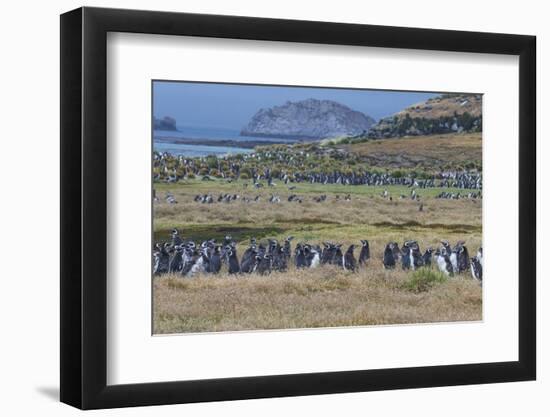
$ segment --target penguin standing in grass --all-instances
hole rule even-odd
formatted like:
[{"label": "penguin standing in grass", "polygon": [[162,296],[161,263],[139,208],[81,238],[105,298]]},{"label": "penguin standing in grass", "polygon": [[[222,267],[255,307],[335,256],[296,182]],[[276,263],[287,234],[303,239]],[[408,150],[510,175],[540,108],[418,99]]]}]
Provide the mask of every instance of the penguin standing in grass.
[{"label": "penguin standing in grass", "polygon": [[341,249],[341,244],[334,245],[334,246],[332,258],[330,263],[334,265],[337,265],[343,268],[344,266],[344,256]]},{"label": "penguin standing in grass", "polygon": [[272,264],[273,262],[273,269],[280,272],[284,272],[287,270],[288,266],[288,259],[286,255],[284,247],[278,246],[277,245],[276,251],[273,257]]},{"label": "penguin standing in grass", "polygon": [[321,265],[327,264],[331,262],[330,261],[332,257],[332,244],[328,242],[323,242],[324,247],[321,253],[321,259],[320,261]]},{"label": "penguin standing in grass", "polygon": [[293,236],[288,236],[285,240],[283,250],[284,248],[284,256],[286,257],[287,261],[290,260],[292,252],[291,247],[291,241],[293,240]]},{"label": "penguin standing in grass", "polygon": [[409,251],[410,262],[411,268],[413,271],[423,266],[424,264],[421,252],[418,243],[415,241],[410,241],[408,245]]},{"label": "penguin standing in grass", "polygon": [[295,264],[296,268],[302,268],[307,267],[306,255],[304,246],[301,242],[296,245],[295,252]]},{"label": "penguin standing in grass", "polygon": [[272,256],[270,254],[266,253],[261,257],[261,258],[258,265],[257,270],[258,273],[262,275],[267,275],[271,273],[272,260]]},{"label": "penguin standing in grass", "polygon": [[401,260],[402,254],[400,247],[399,249],[399,244],[396,242],[392,242],[391,245],[392,252],[394,257],[395,263],[399,262],[400,258]]},{"label": "penguin standing in grass", "polygon": [[179,245],[174,246],[174,251],[171,258],[170,257],[169,267],[169,271],[170,273],[174,273],[181,272],[183,265],[183,248]]},{"label": "penguin standing in grass", "polygon": [[432,258],[433,248],[428,248],[422,256],[423,265],[429,268],[431,268],[432,262]]},{"label": "penguin standing in grass", "polygon": [[226,247],[226,252],[228,261],[229,273],[230,274],[238,274],[240,271],[240,267],[236,249],[234,245],[231,245]]},{"label": "penguin standing in grass", "polygon": [[470,268],[472,277],[476,280],[481,284],[482,284],[482,266],[478,258],[473,256],[470,260]]},{"label": "penguin standing in grass", "polygon": [[174,228],[171,233],[172,241],[171,243],[173,247],[174,246],[180,245],[184,242],[183,241],[181,237],[177,228]]},{"label": "penguin standing in grass", "polygon": [[457,250],[457,264],[458,272],[460,273],[468,271],[470,268],[470,260],[469,253],[464,241],[462,241],[457,243],[456,252]]},{"label": "penguin standing in grass", "polygon": [[208,272],[215,274],[219,273],[221,269],[222,262],[221,259],[221,255],[220,246],[216,245],[214,248],[212,253],[209,258],[209,268]]},{"label": "penguin standing in grass", "polygon": [[156,245],[156,255],[154,275],[158,275],[169,272],[170,255],[168,251],[169,243],[165,243],[161,245],[159,244]]},{"label": "penguin standing in grass", "polygon": [[443,255],[447,255],[450,256],[452,252],[451,246],[450,245],[448,241],[441,241],[442,246],[443,244],[443,249],[439,252]]},{"label": "penguin standing in grass", "polygon": [[197,274],[205,273],[207,269],[207,267],[205,257],[203,253],[195,249],[194,251],[193,262],[187,274],[186,275],[191,277],[196,275]]},{"label": "penguin standing in grass", "polygon": [[197,254],[194,247],[193,248],[190,244],[185,246],[183,250],[182,263],[182,267],[181,274],[186,277],[189,273],[196,260],[197,256]]},{"label": "penguin standing in grass", "polygon": [[479,262],[482,268],[483,266],[483,254],[482,247],[480,247],[477,252],[476,257]]},{"label": "penguin standing in grass", "polygon": [[400,250],[401,260],[401,265],[403,270],[409,270],[411,267],[412,263],[412,259],[410,255],[410,249],[408,245],[408,242],[405,242],[403,246]]},{"label": "penguin standing in grass", "polygon": [[351,244],[353,245],[350,245],[343,258],[343,266],[344,270],[355,272],[357,268],[357,262],[355,258],[354,253],[355,245]]},{"label": "penguin standing in grass", "polygon": [[445,248],[436,250],[435,255],[435,260],[439,270],[447,276],[453,276],[453,268],[451,263],[450,258],[445,249]]},{"label": "penguin standing in grass", "polygon": [[394,269],[396,264],[396,262],[394,254],[394,244],[395,243],[391,242],[385,246],[383,257],[383,264],[385,269]]},{"label": "penguin standing in grass", "polygon": [[253,273],[256,269],[261,258],[258,254],[257,248],[254,245],[254,248],[248,248],[247,251],[243,257],[241,263],[241,273]]},{"label": "penguin standing in grass", "polygon": [[[255,238],[251,238],[249,247],[246,249],[242,257],[241,262],[241,269],[243,268],[246,263],[247,266],[251,265],[254,261],[254,257],[258,254],[257,246]],[[244,272],[248,272],[246,271],[241,271]]]},{"label": "penguin standing in grass", "polygon": [[319,247],[314,247],[310,245],[305,245],[304,249],[306,265],[309,268],[315,268],[319,266],[320,264],[320,258],[321,254],[320,249]]},{"label": "penguin standing in grass", "polygon": [[361,240],[362,247],[361,250],[359,257],[359,265],[366,265],[366,263],[370,258],[370,251],[369,244],[368,240]]}]

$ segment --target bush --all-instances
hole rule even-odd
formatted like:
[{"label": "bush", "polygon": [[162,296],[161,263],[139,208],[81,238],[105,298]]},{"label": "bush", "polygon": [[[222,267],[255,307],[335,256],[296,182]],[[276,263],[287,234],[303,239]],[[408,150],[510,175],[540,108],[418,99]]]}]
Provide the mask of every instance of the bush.
[{"label": "bush", "polygon": [[423,292],[430,290],[434,286],[446,282],[447,278],[443,273],[429,269],[425,268],[421,268],[412,273],[408,278],[403,284],[403,287],[408,290],[416,293]]}]

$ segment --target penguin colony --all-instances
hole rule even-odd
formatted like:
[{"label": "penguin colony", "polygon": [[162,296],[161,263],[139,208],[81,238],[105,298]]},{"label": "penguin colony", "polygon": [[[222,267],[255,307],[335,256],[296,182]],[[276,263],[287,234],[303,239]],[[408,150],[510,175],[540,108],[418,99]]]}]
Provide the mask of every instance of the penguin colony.
[{"label": "penguin colony", "polygon": [[[323,241],[323,246],[300,242],[292,249],[292,236],[287,237],[282,244],[274,239],[269,239],[266,244],[257,242],[254,237],[239,260],[236,243],[231,236],[226,236],[221,243],[211,239],[198,244],[191,240],[184,240],[177,229],[173,229],[171,242],[156,243],[153,252],[153,275],[169,273],[179,274],[185,277],[191,277],[198,274],[218,274],[225,264],[229,274],[246,274],[255,273],[266,275],[275,272],[285,272],[292,263],[297,268],[316,268],[325,265],[333,265],[354,273],[361,267],[366,267],[372,257],[368,240],[361,240],[359,258],[355,256],[356,245],[352,244],[344,252],[341,244]],[[422,267],[431,268],[433,263],[439,271],[450,277],[459,274],[468,273],[481,284],[483,263],[482,247],[471,259],[468,250],[463,241],[459,241],[453,248],[448,241],[441,241],[441,247],[436,249],[428,248],[422,253],[419,245],[416,241],[408,240],[400,247],[397,242],[390,242],[385,245],[382,258],[383,267],[388,270],[394,269],[400,266],[403,270],[415,270]]]},{"label": "penguin colony", "polygon": [[[244,179],[243,172],[248,163],[252,165],[246,169],[246,178],[249,178],[253,187],[260,188],[264,186],[261,181],[265,181],[268,187],[275,187],[281,183],[288,185],[299,183],[324,184],[383,186],[399,185],[422,189],[431,188],[457,188],[467,190],[482,190],[482,174],[474,171],[441,171],[427,178],[421,178],[401,173],[397,175],[368,170],[357,172],[343,172],[339,169],[329,169],[325,172],[319,172],[313,169],[303,168],[311,165],[307,159],[312,154],[317,157],[328,157],[332,160],[337,161],[347,160],[351,155],[332,149],[318,149],[310,153],[301,151],[297,153],[283,150],[273,151],[264,151],[218,158],[213,167],[207,157],[188,158],[167,153],[153,152],[154,182],[175,183],[191,176],[201,178],[206,181],[210,180],[215,177],[232,181],[236,179]],[[270,167],[274,162],[285,165],[285,169],[274,171],[268,167],[261,169],[257,165],[265,164]]]}]

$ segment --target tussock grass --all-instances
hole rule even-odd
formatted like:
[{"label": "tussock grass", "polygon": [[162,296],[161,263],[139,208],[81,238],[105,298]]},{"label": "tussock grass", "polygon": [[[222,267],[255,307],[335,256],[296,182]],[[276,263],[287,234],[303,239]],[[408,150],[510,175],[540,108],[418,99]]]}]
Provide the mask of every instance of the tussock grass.
[{"label": "tussock grass", "polygon": [[403,288],[416,293],[428,291],[434,286],[438,284],[441,284],[447,281],[447,277],[439,271],[434,270],[426,268],[422,268],[415,271],[407,278],[403,284]]},{"label": "tussock grass", "polygon": [[[421,292],[411,291],[407,286],[411,279],[410,273],[397,270],[389,271],[370,265],[356,273],[350,273],[330,266],[312,270],[291,270],[284,274],[274,273],[268,276],[253,275],[231,276],[225,273],[215,277],[209,276],[185,278],[175,275],[170,275],[154,278],[154,334],[175,333],[330,327],[481,320],[481,287],[468,276],[461,276],[443,281]],[[421,276],[437,276],[436,272],[428,271]]]}]

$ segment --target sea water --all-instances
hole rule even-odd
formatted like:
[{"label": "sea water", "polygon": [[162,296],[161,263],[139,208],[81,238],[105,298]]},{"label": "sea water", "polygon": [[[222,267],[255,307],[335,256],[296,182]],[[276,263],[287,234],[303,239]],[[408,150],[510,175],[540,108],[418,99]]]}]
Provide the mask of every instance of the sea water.
[{"label": "sea water", "polygon": [[175,143],[169,139],[176,141],[181,138],[200,139],[204,141],[213,140],[231,140],[236,142],[257,141],[276,143],[291,143],[295,142],[294,140],[274,138],[240,136],[240,131],[235,129],[207,127],[187,126],[181,126],[177,125],[177,131],[171,131],[157,130],[153,131],[153,146],[155,151],[160,152],[168,152],[175,155],[180,155],[192,157],[196,157],[212,155],[221,156],[229,154],[244,153],[250,153],[254,149],[229,146],[210,146],[206,144],[185,144]]}]

